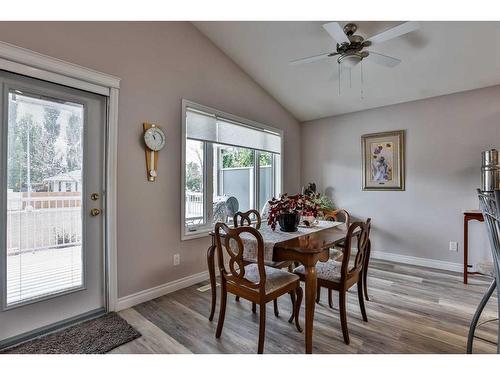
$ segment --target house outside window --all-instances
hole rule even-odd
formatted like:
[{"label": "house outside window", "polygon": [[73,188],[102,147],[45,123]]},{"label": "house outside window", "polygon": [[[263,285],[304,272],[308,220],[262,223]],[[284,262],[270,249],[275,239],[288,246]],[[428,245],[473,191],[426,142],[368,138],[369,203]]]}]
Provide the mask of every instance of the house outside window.
[{"label": "house outside window", "polygon": [[184,100],[183,104],[182,145],[183,174],[182,179],[182,220],[184,224],[181,235],[184,240],[202,236],[212,229],[215,222],[222,221],[232,224],[232,214],[236,211],[246,211],[250,209],[256,209],[261,212],[268,200],[281,193],[282,175],[282,155],[283,134],[280,130]]}]

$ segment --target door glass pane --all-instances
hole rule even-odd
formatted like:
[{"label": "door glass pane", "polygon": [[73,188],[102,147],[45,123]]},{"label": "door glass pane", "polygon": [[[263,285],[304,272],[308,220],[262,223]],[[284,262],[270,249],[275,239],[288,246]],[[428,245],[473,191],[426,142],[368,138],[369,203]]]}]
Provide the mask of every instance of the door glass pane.
[{"label": "door glass pane", "polygon": [[[247,211],[255,207],[254,185],[255,167],[255,151],[250,149],[224,146],[217,146],[218,150],[218,162],[214,164],[214,168],[217,168],[218,182],[216,187],[214,179],[214,201],[231,197],[235,198],[238,203],[238,211]],[[228,217],[228,221],[232,222],[232,217]]]},{"label": "door glass pane", "polygon": [[82,259],[82,141],[84,108],[80,104],[64,102],[16,91],[9,92],[8,121],[7,235],[7,305],[13,305],[63,292],[83,286]]},{"label": "door glass pane", "polygon": [[186,170],[185,174],[186,178],[185,184],[186,188],[185,195],[185,223],[186,227],[191,228],[204,224],[204,178],[204,142],[188,139],[186,141]]},{"label": "door glass pane", "polygon": [[259,200],[260,206],[258,209],[261,213],[265,205],[268,201],[272,199],[273,195],[273,154],[265,152],[259,152],[259,161],[260,165],[259,176]]}]

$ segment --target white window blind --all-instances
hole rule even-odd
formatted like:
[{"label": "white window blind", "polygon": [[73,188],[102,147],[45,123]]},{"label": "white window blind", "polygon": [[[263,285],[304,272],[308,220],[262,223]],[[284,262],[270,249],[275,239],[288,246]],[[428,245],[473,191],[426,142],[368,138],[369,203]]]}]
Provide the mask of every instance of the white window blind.
[{"label": "white window blind", "polygon": [[281,153],[281,139],[280,135],[267,130],[249,126],[197,110],[191,108],[187,108],[186,115],[186,137],[190,139],[221,144],[247,148],[279,154]]}]

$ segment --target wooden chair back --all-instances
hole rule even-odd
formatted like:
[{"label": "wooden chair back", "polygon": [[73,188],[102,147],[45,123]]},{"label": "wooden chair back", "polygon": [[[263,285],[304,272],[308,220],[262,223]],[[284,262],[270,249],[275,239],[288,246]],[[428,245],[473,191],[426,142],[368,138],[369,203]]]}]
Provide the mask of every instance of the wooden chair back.
[{"label": "wooden chair back", "polygon": [[[264,259],[264,242],[262,236],[258,230],[249,226],[241,226],[233,229],[223,223],[217,223],[215,226],[215,235],[217,252],[221,279],[229,281],[237,285],[256,290],[264,293],[266,278]],[[244,251],[244,243],[241,237],[242,233],[247,233],[255,238],[257,242],[257,265],[259,273],[259,282],[255,283],[245,278],[245,262],[243,257]],[[225,261],[228,257],[228,270],[225,265]]]},{"label": "wooden chair back", "polygon": [[[369,241],[369,236],[371,223],[371,219],[369,217],[366,222],[355,222],[350,225],[348,231],[343,252],[341,271],[341,280],[345,280],[358,275],[362,270],[364,264],[364,260]],[[356,242],[356,250],[357,250],[352,267],[349,266],[353,242]],[[353,234],[359,227],[360,231],[357,235]]]},{"label": "wooden chair back", "polygon": [[256,209],[251,209],[251,210],[244,212],[239,211],[234,214],[233,218],[234,226],[235,228],[243,226],[252,226],[255,222],[255,228],[259,230],[262,222],[260,213]]},{"label": "wooden chair back", "polygon": [[343,209],[336,209],[338,210],[330,211],[326,212],[324,216],[326,220],[341,221],[345,223],[347,230],[350,226],[350,216],[347,210]]}]

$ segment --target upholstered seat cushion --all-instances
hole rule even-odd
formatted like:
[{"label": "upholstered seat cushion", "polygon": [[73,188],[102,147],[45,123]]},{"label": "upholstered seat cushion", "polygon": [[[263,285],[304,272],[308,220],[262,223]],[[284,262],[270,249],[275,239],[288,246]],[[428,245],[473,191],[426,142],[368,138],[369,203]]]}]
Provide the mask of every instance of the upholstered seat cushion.
[{"label": "upholstered seat cushion", "polygon": [[[297,275],[283,270],[265,266],[266,277],[265,290],[266,294],[269,294],[278,289],[299,279]],[[260,277],[257,263],[253,263],[245,266],[245,278],[250,281],[254,283],[259,283]]]},{"label": "upholstered seat cushion", "polygon": [[[329,260],[326,262],[318,262],[316,265],[316,270],[317,278],[320,279],[337,282],[340,280],[341,274],[341,267],[342,263],[333,260]],[[298,266],[294,271],[295,274],[305,275],[304,266]]]},{"label": "upholstered seat cushion", "polygon": [[335,248],[330,248],[330,259],[337,261],[339,261],[341,260],[343,255],[343,251],[341,249]]}]

